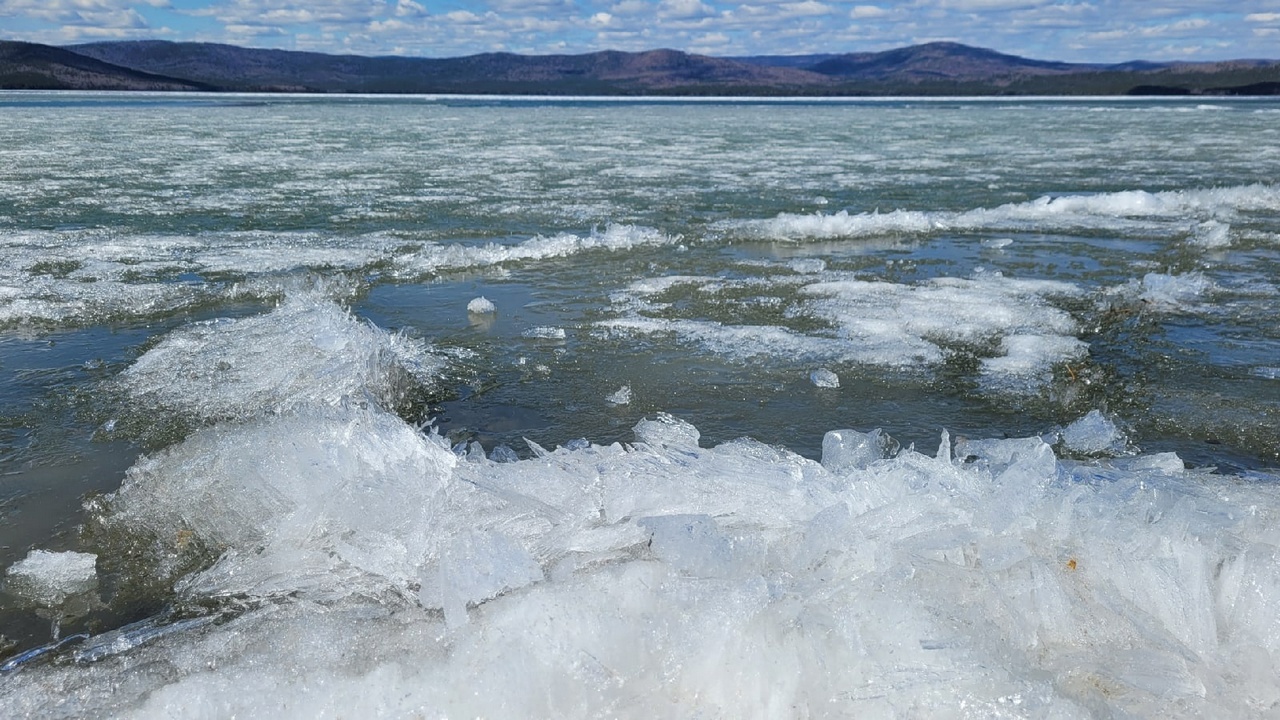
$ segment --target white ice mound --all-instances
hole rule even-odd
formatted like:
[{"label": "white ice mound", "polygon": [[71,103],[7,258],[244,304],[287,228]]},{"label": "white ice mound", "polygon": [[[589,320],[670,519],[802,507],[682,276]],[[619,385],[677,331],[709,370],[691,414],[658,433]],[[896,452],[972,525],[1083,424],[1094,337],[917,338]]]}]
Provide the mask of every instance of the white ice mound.
[{"label": "white ice mound", "polygon": [[158,537],[179,527],[225,539],[237,572],[203,571],[210,593],[272,593],[275,603],[252,604],[236,618],[105,658],[92,668],[53,664],[29,668],[0,682],[0,713],[15,717],[56,707],[61,714],[129,716],[243,715],[247,716],[720,717],[899,717],[952,715],[961,700],[967,713],[983,717],[1258,717],[1280,703],[1280,532],[1280,484],[1188,471],[1167,455],[1085,463],[1059,461],[1041,438],[943,441],[937,456],[885,451],[880,435],[837,431],[821,464],[747,439],[701,449],[695,428],[669,415],[640,423],[635,446],[574,445],[518,462],[494,463],[475,453],[464,460],[390,416],[366,409],[354,417],[263,418],[254,430],[206,431],[137,467],[108,510],[123,526],[148,526]]},{"label": "white ice mound", "polygon": [[1197,226],[1189,239],[1189,244],[1208,249],[1220,249],[1231,245],[1230,225],[1216,220],[1207,220]]},{"label": "white ice mound", "polygon": [[334,405],[346,398],[371,399],[383,407],[395,407],[412,388],[433,385],[446,362],[425,343],[380,329],[315,293],[297,293],[270,312],[256,316],[194,323],[171,333],[128,368],[116,379],[138,411],[172,413],[200,421],[232,419],[279,412],[308,404]]},{"label": "white ice mound", "polygon": [[1015,334],[1004,337],[1000,344],[1001,355],[983,359],[980,366],[981,384],[987,390],[1011,392],[1031,392],[1052,380],[1051,369],[1055,364],[1079,360],[1088,355],[1088,344],[1074,337],[1059,335],[1027,334]]},{"label": "white ice mound", "polygon": [[6,571],[4,587],[6,591],[33,605],[55,609],[69,598],[95,590],[98,583],[96,568],[97,555],[77,552],[52,552],[38,549],[30,551],[26,557],[10,566]]}]

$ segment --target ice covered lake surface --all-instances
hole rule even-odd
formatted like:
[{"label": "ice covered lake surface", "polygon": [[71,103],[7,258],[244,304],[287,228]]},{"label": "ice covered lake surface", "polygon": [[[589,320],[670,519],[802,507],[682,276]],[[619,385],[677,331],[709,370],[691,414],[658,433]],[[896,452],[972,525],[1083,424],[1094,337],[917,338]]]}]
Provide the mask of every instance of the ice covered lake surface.
[{"label": "ice covered lake surface", "polygon": [[1280,157],[1280,102],[1135,100],[716,102],[0,93],[0,715],[8,717],[1096,717],[1255,717],[1280,708]]}]

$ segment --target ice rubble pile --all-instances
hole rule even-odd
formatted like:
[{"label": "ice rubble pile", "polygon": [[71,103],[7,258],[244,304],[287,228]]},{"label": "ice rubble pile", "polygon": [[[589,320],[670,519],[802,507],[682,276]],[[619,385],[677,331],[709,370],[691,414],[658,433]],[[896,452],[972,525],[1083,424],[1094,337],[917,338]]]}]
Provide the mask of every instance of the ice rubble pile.
[{"label": "ice rubble pile", "polygon": [[446,362],[424,342],[388,332],[360,320],[318,291],[293,292],[277,308],[265,314],[238,319],[224,318],[192,324],[172,332],[119,376],[117,382],[138,412],[172,414],[199,422],[235,419],[261,414],[284,412],[303,405],[334,405],[346,398],[370,398],[382,407],[395,408],[412,389],[434,385]]},{"label": "ice rubble pile", "polygon": [[122,489],[101,508],[105,521],[153,539],[162,555],[180,551],[180,538],[192,533],[222,550],[217,563],[177,583],[188,598],[232,597],[249,609],[227,622],[169,636],[85,666],[28,667],[0,687],[0,704],[11,717],[37,708],[45,715],[222,716],[424,715],[506,717],[744,717],[941,715],[999,717],[1183,716],[1248,717],[1278,706],[1280,648],[1280,493],[1277,486],[1187,470],[1170,454],[1078,464],[1059,459],[1040,438],[943,441],[935,455],[896,449],[884,434],[841,430],[826,435],[821,463],[746,439],[704,449],[693,426],[663,414],[637,424],[635,445],[574,445],[518,462],[493,462],[474,445],[460,454],[377,408],[310,408],[230,428],[209,428],[135,466]]}]

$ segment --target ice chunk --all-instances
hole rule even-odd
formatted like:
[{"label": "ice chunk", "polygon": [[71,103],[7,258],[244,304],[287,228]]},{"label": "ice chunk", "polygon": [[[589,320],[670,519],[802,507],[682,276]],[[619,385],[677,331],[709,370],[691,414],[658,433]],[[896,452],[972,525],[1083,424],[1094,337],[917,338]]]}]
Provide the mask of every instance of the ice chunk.
[{"label": "ice chunk", "polygon": [[1135,457],[1123,462],[1117,461],[1118,465],[1124,469],[1132,472],[1148,470],[1169,474],[1181,473],[1186,469],[1184,461],[1174,452],[1165,452]]},{"label": "ice chunk", "polygon": [[1119,454],[1125,449],[1127,439],[1112,420],[1100,411],[1095,409],[1069,425],[1060,432],[1064,446],[1068,449],[1078,453],[1089,454],[1098,454],[1102,453]]},{"label": "ice chunk", "polygon": [[493,302],[482,296],[473,299],[468,303],[467,308],[468,313],[472,314],[481,315],[492,314],[496,312],[497,308]]},{"label": "ice chunk", "polygon": [[846,429],[829,431],[825,434],[822,445],[822,465],[833,474],[840,475],[855,469],[865,469],[874,462],[886,458],[898,444],[878,428],[866,433]]},{"label": "ice chunk", "polygon": [[1213,283],[1200,272],[1193,272],[1180,275],[1172,275],[1157,273],[1148,273],[1142,278],[1140,299],[1161,307],[1176,307],[1197,301],[1208,291],[1212,289]]},{"label": "ice chunk", "polygon": [[492,451],[490,455],[490,460],[502,463],[517,462],[519,458],[515,451],[507,445],[497,445]]},{"label": "ice chunk", "polygon": [[[938,277],[916,284],[869,281],[844,273],[827,273],[816,283],[806,276],[783,276],[734,280],[681,276],[644,280],[613,296],[614,307],[625,315],[596,324],[610,331],[637,334],[671,334],[684,341],[700,344],[711,352],[742,360],[767,356],[791,362],[847,362],[894,368],[927,368],[937,366],[957,352],[985,353],[994,339],[1010,339],[1002,360],[986,366],[986,374],[1008,390],[1038,389],[1038,377],[1053,364],[1080,356],[1088,346],[1073,336],[1079,330],[1071,315],[1049,303],[1051,297],[1081,295],[1081,288],[1069,283],[1008,278],[998,273],[984,272],[969,278]],[[800,304],[787,309],[787,317],[814,317],[833,329],[805,332],[777,325],[739,325],[717,320],[658,317],[667,307],[647,301],[652,294],[685,284],[724,288],[760,287],[765,293],[799,285]],[[759,299],[784,303],[780,294]]]},{"label": "ice chunk", "polygon": [[840,381],[838,375],[829,369],[823,368],[814,369],[810,374],[810,380],[813,385],[820,388],[836,388],[840,387]]},{"label": "ice chunk", "polygon": [[699,431],[691,424],[666,413],[659,413],[652,419],[645,419],[636,424],[633,429],[637,441],[653,445],[680,448],[697,448],[700,435]]},{"label": "ice chunk", "polygon": [[48,608],[55,608],[61,605],[69,598],[91,592],[97,589],[96,554],[76,552],[53,552],[37,549],[29,552],[26,557],[10,566],[6,572],[5,589],[10,593],[33,605]]},{"label": "ice chunk", "polygon": [[1214,220],[1208,220],[1197,226],[1189,242],[1197,246],[1209,249],[1216,249],[1231,246],[1230,228],[1228,224]]},{"label": "ice chunk", "polygon": [[606,398],[607,402],[614,405],[626,405],[630,403],[632,399],[632,391],[630,385],[624,385]]}]

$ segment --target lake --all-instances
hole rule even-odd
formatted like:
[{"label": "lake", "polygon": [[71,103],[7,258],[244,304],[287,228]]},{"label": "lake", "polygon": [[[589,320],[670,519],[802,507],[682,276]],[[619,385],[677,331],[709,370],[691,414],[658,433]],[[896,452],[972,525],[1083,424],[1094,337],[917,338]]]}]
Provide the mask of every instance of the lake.
[{"label": "lake", "polygon": [[1,705],[13,716],[327,715],[785,717],[800,715],[1251,716],[1280,702],[1280,522],[1280,100],[1201,98],[718,100],[124,94],[0,92],[0,559]]}]

